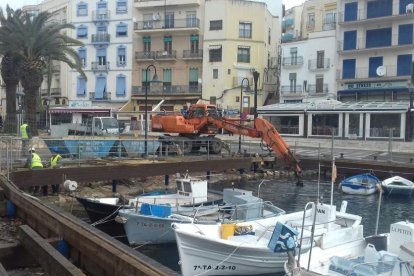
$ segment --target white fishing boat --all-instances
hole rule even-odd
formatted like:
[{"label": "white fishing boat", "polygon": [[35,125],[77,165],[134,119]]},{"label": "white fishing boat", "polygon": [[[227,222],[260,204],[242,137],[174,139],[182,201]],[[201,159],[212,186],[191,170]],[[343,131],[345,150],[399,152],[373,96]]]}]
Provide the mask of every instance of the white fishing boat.
[{"label": "white fishing boat", "polygon": [[401,195],[411,197],[412,194],[414,189],[414,183],[411,181],[402,177],[398,176],[395,176],[384,180],[381,185],[383,189],[385,194],[390,195]]},{"label": "white fishing boat", "polygon": [[[285,266],[286,275],[299,276],[304,271],[308,272],[312,275],[335,276],[360,275],[363,276],[410,276],[414,275],[414,224],[403,221],[391,224],[389,234],[376,235],[368,237],[356,247],[329,252],[321,252],[318,248],[301,256],[302,264],[302,269],[288,269],[287,262]],[[299,263],[296,261],[291,263]]]},{"label": "white fishing boat", "polygon": [[[216,205],[188,207],[142,203],[140,208],[120,210],[116,221],[123,224],[128,240],[129,244],[154,244],[171,243],[175,242],[175,236],[170,224],[175,222],[205,224],[215,224],[219,221],[247,221],[262,218],[272,217],[285,214],[285,212],[268,202],[264,202],[259,198],[253,196],[252,192],[240,189],[224,189],[223,194],[223,200],[225,204],[220,206]],[[185,208],[190,208],[187,213],[181,212]]]},{"label": "white fishing boat", "polygon": [[311,207],[301,211],[271,218],[254,220],[246,223],[232,225],[235,229],[241,226],[252,230],[246,235],[239,235],[234,231],[229,233],[228,229],[231,225],[221,223],[212,225],[173,223],[179,254],[182,275],[251,275],[284,272],[284,263],[287,259],[287,254],[273,251],[271,244],[275,226],[278,222],[293,228],[300,232],[300,245],[296,253],[300,254],[312,249],[318,248],[322,251],[332,251],[339,250],[347,244],[360,242],[363,238],[363,229],[360,216],[348,214],[344,210],[337,212],[335,206],[323,204],[307,204]]},{"label": "white fishing boat", "polygon": [[367,173],[363,174],[360,174],[349,177],[343,180],[339,183],[339,185],[344,193],[348,194],[361,195],[369,195],[373,194],[377,191],[377,187],[381,182],[377,177],[371,174]]}]

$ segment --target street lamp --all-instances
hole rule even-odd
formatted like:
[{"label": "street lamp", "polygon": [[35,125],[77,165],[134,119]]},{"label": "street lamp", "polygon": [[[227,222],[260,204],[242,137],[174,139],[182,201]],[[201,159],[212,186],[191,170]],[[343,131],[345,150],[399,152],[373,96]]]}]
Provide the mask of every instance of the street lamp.
[{"label": "street lamp", "polygon": [[[251,92],[250,86],[249,79],[245,77],[245,78],[242,79],[240,89],[240,126],[242,122],[242,118],[243,106],[243,85],[244,81],[247,81],[247,85],[244,91],[245,92]],[[240,155],[241,152],[241,134],[239,134],[239,147],[238,151]]]},{"label": "street lamp", "polygon": [[257,109],[257,101],[258,85],[258,81],[260,74],[258,71],[254,71],[253,73],[254,87],[254,118],[255,120],[258,116]]},{"label": "street lamp", "polygon": [[23,119],[23,99],[25,95],[26,94],[22,91],[18,90],[16,93],[18,109],[18,117],[16,118],[17,126],[17,133],[20,133],[20,126],[23,122],[22,123]]},{"label": "street lamp", "polygon": [[144,154],[146,158],[148,155],[148,146],[147,142],[148,130],[148,104],[148,85],[149,87],[148,75],[150,68],[153,67],[154,71],[154,75],[152,81],[150,82],[160,82],[157,75],[156,67],[152,64],[149,64],[145,70],[146,74],[145,89],[145,109],[144,128],[145,126],[144,135],[145,139],[144,144]]}]

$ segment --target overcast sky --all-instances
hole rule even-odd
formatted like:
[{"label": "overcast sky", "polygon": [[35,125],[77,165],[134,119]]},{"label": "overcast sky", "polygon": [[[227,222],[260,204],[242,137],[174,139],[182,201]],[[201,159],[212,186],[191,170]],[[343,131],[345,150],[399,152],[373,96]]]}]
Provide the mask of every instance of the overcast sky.
[{"label": "overcast sky", "polygon": [[[16,9],[20,8],[25,5],[37,4],[43,2],[40,0],[0,0],[0,7],[4,9],[7,5],[7,4],[14,9]],[[286,8],[290,8],[297,5],[305,1],[303,0],[283,0],[284,5],[285,3]],[[268,4],[270,10],[272,7],[271,0],[265,0]]]}]

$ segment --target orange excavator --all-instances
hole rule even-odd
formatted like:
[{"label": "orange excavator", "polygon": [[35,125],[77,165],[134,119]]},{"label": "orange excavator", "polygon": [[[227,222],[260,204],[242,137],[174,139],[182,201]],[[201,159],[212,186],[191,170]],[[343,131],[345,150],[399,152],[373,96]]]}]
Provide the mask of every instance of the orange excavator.
[{"label": "orange excavator", "polygon": [[283,159],[285,163],[293,169],[298,176],[302,172],[298,161],[290,150],[287,144],[271,123],[262,118],[257,118],[253,121],[253,125],[246,124],[248,120],[243,120],[236,118],[230,118],[222,117],[215,105],[207,104],[192,104],[185,115],[179,114],[158,114],[152,117],[151,124],[151,128],[153,132],[173,133],[177,133],[179,136],[172,136],[168,134],[161,136],[160,139],[163,145],[174,143],[181,146],[184,153],[189,153],[193,151],[198,151],[201,147],[205,147],[210,153],[220,154],[223,145],[222,141],[215,136],[222,129],[235,134],[262,139],[269,149],[273,150],[279,158]]}]

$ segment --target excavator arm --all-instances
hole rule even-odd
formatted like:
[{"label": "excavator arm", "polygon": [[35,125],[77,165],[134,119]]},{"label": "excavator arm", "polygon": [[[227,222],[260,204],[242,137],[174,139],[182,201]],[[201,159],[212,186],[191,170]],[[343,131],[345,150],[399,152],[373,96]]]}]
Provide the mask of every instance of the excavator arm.
[{"label": "excavator arm", "polygon": [[278,157],[283,159],[295,172],[299,176],[301,169],[299,165],[299,162],[290,150],[289,147],[278,132],[271,123],[266,120],[262,118],[256,118],[254,122],[255,122],[254,127],[249,126],[240,124],[240,120],[232,120],[221,118],[215,118],[210,116],[206,118],[209,123],[233,133],[236,134],[247,136],[255,138],[261,138],[267,145],[270,148],[276,153]]}]

